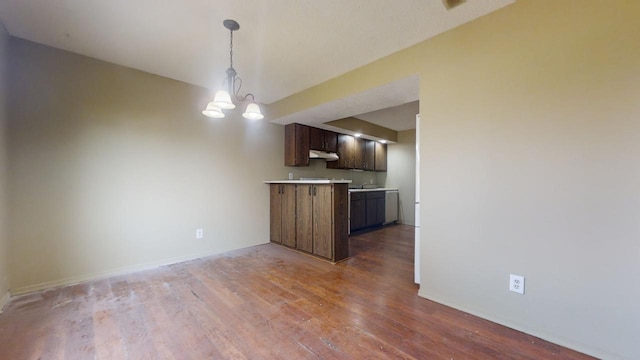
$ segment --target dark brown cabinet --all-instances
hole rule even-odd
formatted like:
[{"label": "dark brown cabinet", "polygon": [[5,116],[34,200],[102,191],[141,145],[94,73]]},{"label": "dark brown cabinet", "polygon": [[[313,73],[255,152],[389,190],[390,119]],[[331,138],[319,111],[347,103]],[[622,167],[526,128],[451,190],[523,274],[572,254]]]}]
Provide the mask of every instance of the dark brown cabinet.
[{"label": "dark brown cabinet", "polygon": [[372,192],[366,192],[366,226],[368,227],[380,225],[384,224],[385,216],[385,191],[374,191]]},{"label": "dark brown cabinet", "polygon": [[387,145],[376,141],[359,138],[345,134],[341,134],[331,131],[294,123],[285,126],[285,166],[310,166],[309,150],[316,150],[337,153],[339,159],[335,161],[327,161],[326,167],[333,169],[357,169],[371,171],[387,171]]},{"label": "dark brown cabinet", "polygon": [[311,184],[298,184],[296,191],[296,231],[297,249],[334,261],[338,261],[348,257],[347,205],[348,191],[346,184],[321,185]]},{"label": "dark brown cabinet", "polygon": [[370,227],[382,225],[385,220],[385,191],[366,191],[364,192],[351,192],[350,197],[350,230],[354,231]]},{"label": "dark brown cabinet", "polygon": [[361,138],[354,138],[354,147],[353,151],[354,165],[354,169],[364,169],[364,162],[365,144],[366,140]]},{"label": "dark brown cabinet", "polygon": [[374,154],[375,160],[375,168],[374,166],[375,171],[387,171],[387,146],[388,145],[377,142],[375,142],[375,156]]},{"label": "dark brown cabinet", "polygon": [[309,166],[310,134],[310,127],[295,123],[293,124],[289,124],[285,126],[285,166]]},{"label": "dark brown cabinet", "polygon": [[[285,187],[293,187],[281,191],[283,184],[271,184],[271,242],[282,244],[335,262],[348,258],[348,187],[347,183],[329,184],[284,184]],[[287,237],[286,242],[284,235],[286,229]],[[292,235],[293,241],[288,238]],[[283,208],[287,208],[286,213]],[[286,202],[287,206],[282,205]],[[289,198],[290,194],[294,195]]]},{"label": "dark brown cabinet", "polygon": [[340,169],[351,169],[355,168],[355,161],[354,157],[355,147],[355,138],[352,136],[344,134],[338,134],[338,139],[337,152],[339,160],[335,161],[327,162],[327,168]]},{"label": "dark brown cabinet", "polygon": [[296,204],[295,189],[295,185],[289,184],[271,184],[270,187],[270,241],[290,247],[296,247],[295,219],[289,215],[295,211]]},{"label": "dark brown cabinet", "polygon": [[366,207],[365,192],[359,192],[357,193],[351,193],[350,199],[350,227],[351,231],[352,231],[366,227]]},{"label": "dark brown cabinet", "polygon": [[336,132],[331,131],[312,127],[310,127],[310,149],[315,150],[337,153],[338,135]]},{"label": "dark brown cabinet", "polygon": [[375,170],[375,146],[376,142],[372,140],[364,140],[364,148],[362,169],[371,171]]}]

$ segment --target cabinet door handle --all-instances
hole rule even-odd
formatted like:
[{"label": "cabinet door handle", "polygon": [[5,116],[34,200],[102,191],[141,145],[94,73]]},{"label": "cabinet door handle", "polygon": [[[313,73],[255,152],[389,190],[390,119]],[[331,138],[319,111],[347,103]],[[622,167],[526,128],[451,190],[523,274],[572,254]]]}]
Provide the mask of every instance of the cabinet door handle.
[{"label": "cabinet door handle", "polygon": [[314,185],[313,190],[313,195],[316,196],[316,188]]},{"label": "cabinet door handle", "polygon": [[308,191],[309,189],[309,196],[311,196],[312,192],[311,194],[312,189],[310,188],[313,186],[309,186]]}]

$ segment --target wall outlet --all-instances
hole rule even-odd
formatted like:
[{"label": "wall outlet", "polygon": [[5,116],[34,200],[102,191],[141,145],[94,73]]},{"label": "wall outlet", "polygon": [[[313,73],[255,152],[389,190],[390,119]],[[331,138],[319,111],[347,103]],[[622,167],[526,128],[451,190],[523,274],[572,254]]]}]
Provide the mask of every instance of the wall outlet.
[{"label": "wall outlet", "polygon": [[203,237],[203,229],[196,229],[196,239],[202,239]]},{"label": "wall outlet", "polygon": [[525,283],[525,278],[522,276],[511,274],[510,273],[509,285],[509,289],[510,291],[518,293],[524,295]]},{"label": "wall outlet", "polygon": [[294,175],[291,171],[289,174],[288,172],[288,178],[289,180],[293,180],[294,179]]}]

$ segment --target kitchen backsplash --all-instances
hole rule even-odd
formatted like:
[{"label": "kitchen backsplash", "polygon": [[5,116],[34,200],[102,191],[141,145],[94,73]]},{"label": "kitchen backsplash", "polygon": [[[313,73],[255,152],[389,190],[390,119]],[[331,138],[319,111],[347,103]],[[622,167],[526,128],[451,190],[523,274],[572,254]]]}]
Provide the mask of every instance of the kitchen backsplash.
[{"label": "kitchen backsplash", "polygon": [[294,180],[302,177],[307,178],[319,178],[340,179],[351,180],[355,184],[373,183],[384,186],[384,181],[386,178],[386,173],[380,172],[381,173],[372,172],[331,169],[326,169],[326,161],[321,159],[315,159],[310,161],[310,167],[286,167],[287,173],[284,174],[282,178],[287,180],[288,176],[288,173],[293,173]]}]

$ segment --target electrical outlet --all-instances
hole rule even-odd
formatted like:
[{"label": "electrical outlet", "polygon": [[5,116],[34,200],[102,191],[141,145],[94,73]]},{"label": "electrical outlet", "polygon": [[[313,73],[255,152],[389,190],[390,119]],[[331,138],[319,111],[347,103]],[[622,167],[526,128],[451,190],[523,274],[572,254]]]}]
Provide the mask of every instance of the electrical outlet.
[{"label": "electrical outlet", "polygon": [[203,229],[197,229],[196,232],[196,239],[202,239],[203,237]]},{"label": "electrical outlet", "polygon": [[291,171],[289,174],[288,172],[288,178],[289,180],[293,180],[294,179],[294,175]]},{"label": "electrical outlet", "polygon": [[509,290],[513,292],[515,292],[524,295],[525,283],[525,278],[522,276],[511,274],[510,275],[509,286]]}]

